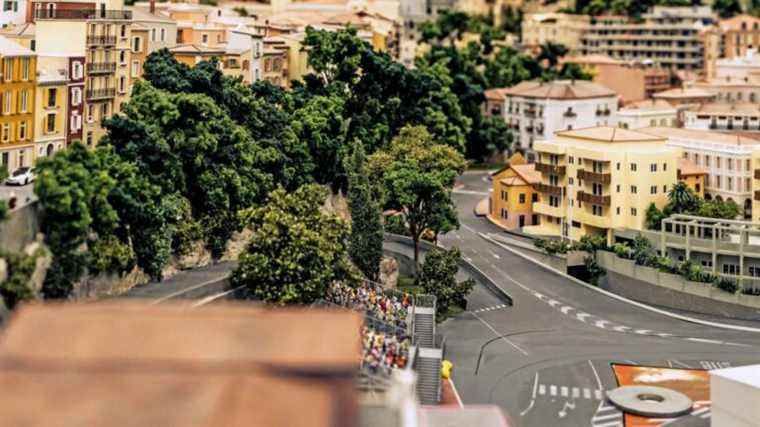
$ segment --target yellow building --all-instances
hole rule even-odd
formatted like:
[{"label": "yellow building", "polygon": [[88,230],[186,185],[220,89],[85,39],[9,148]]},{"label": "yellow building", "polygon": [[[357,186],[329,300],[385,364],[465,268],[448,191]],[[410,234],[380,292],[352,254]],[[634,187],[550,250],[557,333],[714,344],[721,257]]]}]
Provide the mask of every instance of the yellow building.
[{"label": "yellow building", "polygon": [[35,152],[35,159],[49,156],[62,149],[66,146],[66,120],[68,116],[68,99],[67,95],[69,79],[65,71],[68,58],[39,56],[38,61],[37,85],[35,97],[34,142],[36,147]]},{"label": "yellow building", "polygon": [[491,194],[489,208],[489,216],[492,221],[508,229],[515,229],[532,225],[538,225],[539,217],[533,213],[532,206],[538,199],[538,192],[532,187],[540,182],[540,174],[535,171],[535,164],[527,164],[523,156],[516,152],[509,160],[507,166],[492,175],[492,184],[493,190]]},{"label": "yellow building", "polygon": [[664,138],[629,130],[611,127],[594,127],[557,132],[552,140],[534,142],[534,149],[539,156],[535,167],[542,177],[536,187],[540,198],[533,206],[533,212],[540,215],[539,225],[523,228],[528,233],[537,235],[562,236],[575,241],[588,234],[604,235],[611,244],[613,236],[613,229],[622,228],[641,230],[645,228],[645,216],[647,208],[653,203],[660,209],[668,203],[667,192],[677,180],[679,148],[667,146]]},{"label": "yellow building", "polygon": [[0,166],[4,166],[11,173],[20,167],[31,166],[34,159],[34,114],[36,75],[37,69],[36,65],[37,59],[34,52],[0,36],[0,60],[2,64],[2,78],[0,82]]},{"label": "yellow building", "polygon": [[701,198],[704,198],[705,193],[705,181],[708,173],[707,169],[697,165],[692,161],[682,157],[680,157],[678,161],[678,180],[685,183],[695,194]]}]

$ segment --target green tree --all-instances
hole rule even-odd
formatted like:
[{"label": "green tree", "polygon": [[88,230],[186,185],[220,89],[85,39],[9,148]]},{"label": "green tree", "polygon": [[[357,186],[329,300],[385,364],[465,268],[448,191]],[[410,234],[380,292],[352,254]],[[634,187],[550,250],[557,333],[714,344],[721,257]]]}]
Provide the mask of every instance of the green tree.
[{"label": "green tree", "polygon": [[354,151],[346,168],[349,172],[348,187],[348,205],[351,215],[351,232],[349,240],[349,252],[354,263],[364,274],[367,278],[374,281],[378,280],[380,263],[382,258],[383,230],[381,219],[381,208],[378,191],[370,182],[363,145],[358,141],[354,145]]},{"label": "green tree", "polygon": [[327,193],[323,187],[311,184],[304,186],[288,194],[282,187],[272,192],[267,203],[261,207],[250,209],[241,214],[245,223],[252,229],[253,233],[246,248],[239,258],[239,266],[232,272],[231,282],[234,287],[245,286],[253,297],[274,305],[309,304],[324,296],[330,283],[337,280],[344,280],[349,277],[347,249],[348,227],[346,223],[334,215],[323,213],[321,209]]},{"label": "green tree", "polygon": [[555,68],[557,65],[561,57],[567,54],[568,50],[564,45],[548,41],[540,46],[540,51],[536,58],[539,62],[543,61],[547,61],[549,68]]},{"label": "green tree", "polygon": [[413,127],[409,126],[402,129],[398,136],[392,141],[389,147],[370,156],[370,168],[383,184],[387,207],[402,212],[414,243],[414,255],[415,265],[419,264],[419,241],[423,233],[440,223],[442,209],[452,205],[451,196],[451,189],[457,176],[463,172],[465,165],[464,157],[449,146],[435,143],[429,132],[422,126]]},{"label": "green tree", "polygon": [[723,201],[711,200],[709,201],[702,201],[699,206],[694,215],[712,218],[729,219],[736,219],[739,215],[741,211],[740,207],[736,203],[731,200]]},{"label": "green tree", "polygon": [[455,281],[461,259],[461,251],[457,248],[445,249],[434,247],[427,252],[424,262],[417,278],[417,285],[421,287],[425,293],[436,296],[437,311],[439,315],[446,315],[452,307],[457,306],[466,309],[466,297],[472,290],[475,284],[472,278],[461,282]]},{"label": "green tree", "polygon": [[739,0],[714,0],[712,4],[713,11],[716,11],[721,18],[729,18],[742,13],[742,8],[741,4]]},{"label": "green tree", "polygon": [[[0,200],[0,221],[4,220],[7,216],[8,208],[7,202],[4,200]],[[7,169],[3,166],[0,166],[0,183],[4,182],[7,179],[8,175]]]},{"label": "green tree", "polygon": [[6,260],[7,272],[7,278],[2,282],[0,282],[0,293],[7,308],[12,309],[20,302],[33,299],[34,293],[29,285],[31,277],[35,270],[37,257],[41,255],[40,252],[30,255],[0,251],[0,259]]},{"label": "green tree", "polygon": [[677,213],[691,212],[697,209],[699,201],[697,197],[691,189],[683,182],[678,182],[672,186],[668,193],[669,205],[671,211]]},{"label": "green tree", "polygon": [[654,203],[650,203],[650,204],[646,211],[645,216],[646,228],[654,230],[660,230],[662,220],[668,216],[658,209]]}]

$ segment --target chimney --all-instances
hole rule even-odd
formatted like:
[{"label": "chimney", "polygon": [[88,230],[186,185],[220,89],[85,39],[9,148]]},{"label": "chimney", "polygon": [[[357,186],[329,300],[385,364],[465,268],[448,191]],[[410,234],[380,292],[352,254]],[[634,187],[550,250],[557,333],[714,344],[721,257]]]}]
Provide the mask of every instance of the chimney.
[{"label": "chimney", "polygon": [[151,14],[155,14],[155,0],[150,0],[150,6],[149,10]]}]

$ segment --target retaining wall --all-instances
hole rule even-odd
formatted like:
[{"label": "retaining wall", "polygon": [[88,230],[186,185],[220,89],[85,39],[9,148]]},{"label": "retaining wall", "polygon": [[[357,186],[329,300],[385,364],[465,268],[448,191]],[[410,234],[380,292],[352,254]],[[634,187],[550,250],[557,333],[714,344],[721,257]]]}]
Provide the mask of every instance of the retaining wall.
[{"label": "retaining wall", "polygon": [[38,203],[34,202],[9,212],[8,218],[0,223],[0,250],[5,250],[11,252],[20,252],[28,245],[34,242],[37,234],[39,232]]},{"label": "retaining wall", "polygon": [[654,305],[705,314],[747,320],[760,320],[760,296],[743,295],[739,293],[733,294],[721,290],[708,283],[691,282],[678,275],[661,272],[653,268],[636,265],[634,261],[617,257],[614,253],[607,251],[597,251],[598,264],[608,272],[600,281],[600,287],[604,289],[634,300]]}]

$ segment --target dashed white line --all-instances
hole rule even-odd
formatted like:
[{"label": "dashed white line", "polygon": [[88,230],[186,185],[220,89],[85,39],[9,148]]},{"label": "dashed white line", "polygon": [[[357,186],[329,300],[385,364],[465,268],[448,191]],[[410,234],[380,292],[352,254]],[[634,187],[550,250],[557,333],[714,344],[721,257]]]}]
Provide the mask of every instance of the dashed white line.
[{"label": "dashed white line", "polygon": [[569,306],[563,306],[560,310],[562,313],[563,314],[567,315],[569,312],[570,311],[574,309],[573,307]]}]

